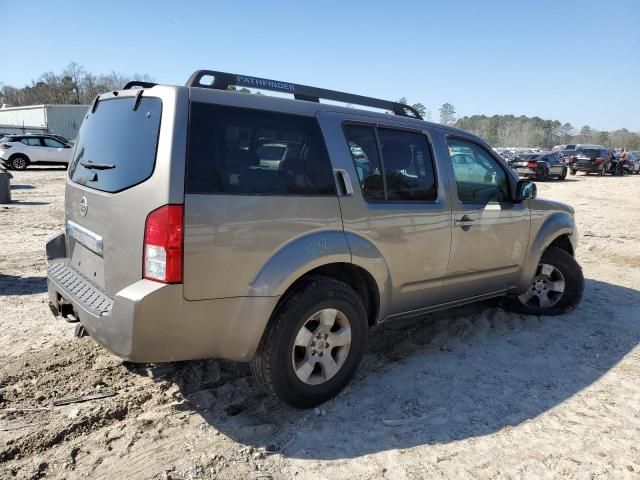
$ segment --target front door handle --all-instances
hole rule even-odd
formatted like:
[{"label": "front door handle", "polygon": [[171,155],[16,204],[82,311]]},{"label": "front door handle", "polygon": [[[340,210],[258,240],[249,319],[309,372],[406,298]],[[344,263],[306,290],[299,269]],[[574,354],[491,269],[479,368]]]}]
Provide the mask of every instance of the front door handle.
[{"label": "front door handle", "polygon": [[470,229],[470,228],[473,224],[474,220],[469,217],[468,215],[464,215],[463,217],[458,220],[454,220],[454,225],[459,227],[463,229],[462,230],[466,231]]}]

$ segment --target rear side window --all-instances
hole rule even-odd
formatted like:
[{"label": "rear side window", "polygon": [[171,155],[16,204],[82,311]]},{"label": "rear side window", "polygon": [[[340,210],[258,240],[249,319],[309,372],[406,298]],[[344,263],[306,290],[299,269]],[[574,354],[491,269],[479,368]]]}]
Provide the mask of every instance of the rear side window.
[{"label": "rear side window", "polygon": [[321,132],[314,118],[280,113],[207,104],[194,102],[191,106],[188,151],[188,166],[186,188],[187,193],[263,195],[335,195],[335,181]]},{"label": "rear side window", "polygon": [[161,117],[162,104],[160,98],[142,97],[137,109],[133,110],[133,98],[127,97],[99,101],[94,113],[89,112],[80,129],[74,155],[70,169],[70,177],[75,182],[99,190],[109,192],[118,192],[136,185],[148,179],[154,170]]},{"label": "rear side window", "polygon": [[431,201],[436,199],[435,179],[430,150],[426,137],[422,134],[404,131],[380,128],[379,135],[387,187],[388,200]]},{"label": "rear side window", "polygon": [[382,177],[382,170],[374,128],[366,126],[356,125],[345,125],[344,130],[355,167],[362,192],[365,197],[372,200],[385,200],[384,184]]},{"label": "rear side window", "polygon": [[344,126],[344,131],[355,167],[363,194],[368,200],[409,201],[434,201],[437,197],[437,192],[431,151],[427,139],[423,134],[401,130],[348,124]]},{"label": "rear side window", "polygon": [[19,141],[24,144],[30,146],[42,146],[40,138],[38,137],[29,138],[27,137],[28,138],[23,138]]}]

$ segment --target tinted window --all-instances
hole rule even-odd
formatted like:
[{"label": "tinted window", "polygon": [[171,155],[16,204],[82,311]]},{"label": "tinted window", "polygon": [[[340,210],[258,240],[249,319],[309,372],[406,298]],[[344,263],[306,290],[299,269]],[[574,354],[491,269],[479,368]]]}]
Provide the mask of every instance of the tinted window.
[{"label": "tinted window", "polygon": [[[150,177],[154,169],[161,115],[161,100],[156,98],[142,97],[138,107],[134,112],[132,98],[124,98],[99,101],[95,113],[88,113],[82,125],[79,133],[74,156],[70,170],[71,179],[80,184],[103,191],[116,192],[137,185]],[[91,163],[106,165],[110,168],[100,170],[85,167]]]},{"label": "tinted window", "polygon": [[366,198],[374,200],[384,200],[385,196],[384,191],[382,175],[382,170],[380,162],[377,143],[374,129],[371,127],[355,125],[345,125],[344,130],[363,194]]},{"label": "tinted window", "polygon": [[[344,130],[363,194],[367,198],[373,200],[412,201],[434,201],[437,195],[431,153],[426,136],[418,133],[382,128],[377,129],[378,139],[373,127],[354,125],[345,125]],[[383,154],[380,160],[379,150]],[[381,173],[384,169],[384,181]]]},{"label": "tinted window", "polygon": [[270,195],[318,195],[335,194],[335,184],[331,166],[321,133],[315,119],[308,117],[199,103],[191,103],[188,155],[187,193],[255,194]]},{"label": "tinted window", "polygon": [[[501,202],[508,200],[508,187],[506,174],[495,159],[483,148],[473,143],[455,139],[449,139],[448,143],[457,185],[458,197],[464,203],[484,204],[493,201]],[[470,162],[460,163],[455,159],[461,155]]]},{"label": "tinted window", "polygon": [[58,141],[52,138],[45,137],[43,139],[45,146],[53,148],[63,148],[65,145]]},{"label": "tinted window", "polygon": [[378,131],[386,180],[387,200],[406,200],[410,201],[421,200],[431,201],[436,199],[436,191],[433,167],[430,150],[426,137],[422,134],[404,131],[380,128]]},{"label": "tinted window", "polygon": [[31,146],[42,146],[41,143],[41,139],[38,137],[25,137],[20,140],[23,144]]}]

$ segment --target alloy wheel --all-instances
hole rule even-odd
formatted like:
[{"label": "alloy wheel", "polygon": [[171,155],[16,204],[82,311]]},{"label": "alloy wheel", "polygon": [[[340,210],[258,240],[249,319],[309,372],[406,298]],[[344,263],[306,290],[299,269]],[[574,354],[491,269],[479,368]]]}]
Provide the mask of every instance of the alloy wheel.
[{"label": "alloy wheel", "polygon": [[542,309],[551,307],[557,304],[562,297],[565,289],[565,280],[560,270],[552,265],[543,263],[538,266],[536,274],[531,286],[526,292],[518,296],[519,301],[526,306],[536,306]]},{"label": "alloy wheel", "polygon": [[351,343],[351,327],[347,316],[338,309],[326,308],[317,312],[307,319],[296,336],[292,353],[292,364],[297,377],[304,383],[310,385],[319,385],[334,377],[340,370],[347,359]]}]

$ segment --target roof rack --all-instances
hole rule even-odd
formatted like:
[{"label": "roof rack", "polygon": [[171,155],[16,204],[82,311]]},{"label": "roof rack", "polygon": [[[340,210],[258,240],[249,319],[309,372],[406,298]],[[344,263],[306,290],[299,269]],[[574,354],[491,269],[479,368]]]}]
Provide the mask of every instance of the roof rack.
[{"label": "roof rack", "polygon": [[[230,73],[207,70],[197,70],[189,78],[186,83],[186,87],[194,87],[227,90],[229,86],[240,86],[293,94],[295,99],[315,102],[319,102],[321,98],[346,103],[372,107],[391,111],[396,115],[419,119],[422,120],[421,116],[413,107],[395,102],[352,94],[286,82]],[[135,82],[138,84],[143,82]]]},{"label": "roof rack", "polygon": [[127,89],[131,89],[135,87],[144,88],[151,88],[157,85],[157,83],[134,80],[129,82],[125,85],[123,89],[125,90]]}]

